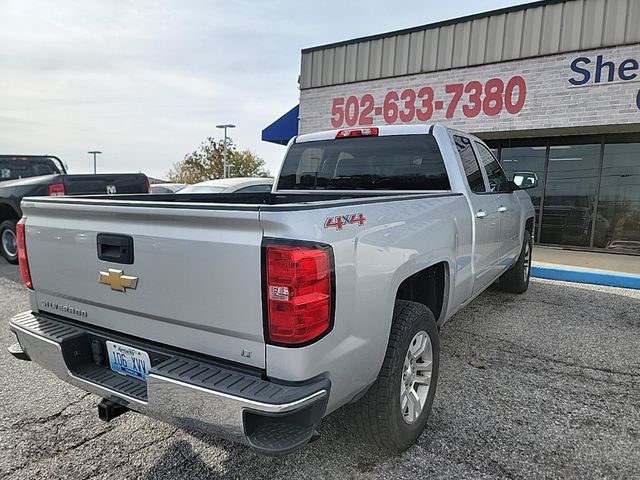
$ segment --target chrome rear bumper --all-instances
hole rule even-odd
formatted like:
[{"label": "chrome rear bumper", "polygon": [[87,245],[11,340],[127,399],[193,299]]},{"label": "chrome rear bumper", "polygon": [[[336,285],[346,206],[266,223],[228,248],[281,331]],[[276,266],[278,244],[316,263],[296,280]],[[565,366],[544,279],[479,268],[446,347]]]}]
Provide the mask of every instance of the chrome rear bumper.
[{"label": "chrome rear bumper", "polygon": [[124,339],[64,320],[26,311],[10,320],[10,328],[15,334],[25,354],[32,360],[70,384],[144,414],[189,430],[197,430],[249,445],[264,453],[279,454],[289,452],[301,447],[315,436],[315,427],[325,413],[330,385],[326,378],[306,384],[286,385],[264,380],[258,374],[216,364],[204,359],[183,356],[165,351],[152,367],[146,382],[122,376],[103,366],[97,365],[91,351],[91,339],[110,339],[147,350],[153,349],[130,339]]}]

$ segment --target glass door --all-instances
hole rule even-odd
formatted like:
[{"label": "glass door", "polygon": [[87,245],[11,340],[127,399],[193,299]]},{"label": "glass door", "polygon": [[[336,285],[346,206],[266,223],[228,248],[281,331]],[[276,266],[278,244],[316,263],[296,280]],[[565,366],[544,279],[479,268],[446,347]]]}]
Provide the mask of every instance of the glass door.
[{"label": "glass door", "polygon": [[603,163],[594,241],[594,246],[612,251],[628,253],[640,253],[640,143],[605,144],[604,150]]},{"label": "glass door", "polygon": [[549,158],[540,232],[540,243],[585,247],[590,247],[591,241],[592,225],[595,213],[598,183],[601,143],[585,144],[553,145],[549,146]]}]

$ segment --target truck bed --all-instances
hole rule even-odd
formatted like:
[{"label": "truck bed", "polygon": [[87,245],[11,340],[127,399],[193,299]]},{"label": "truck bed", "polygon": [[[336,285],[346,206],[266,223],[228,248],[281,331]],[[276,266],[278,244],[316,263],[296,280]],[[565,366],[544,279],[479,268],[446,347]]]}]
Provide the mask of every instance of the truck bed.
[{"label": "truck bed", "polygon": [[[452,192],[390,195],[342,192],[338,194],[181,194],[57,197],[38,197],[26,199],[23,204],[26,221],[27,246],[38,310],[52,314],[63,314],[73,319],[103,328],[259,368],[265,368],[261,265],[264,239],[276,237],[329,243],[340,239],[355,242],[356,236],[376,231],[375,224],[396,226],[396,231],[402,231],[398,219],[415,215],[411,209],[452,211],[467,212],[466,204],[460,195]],[[101,256],[101,236],[129,242],[132,253],[130,261],[120,261]],[[354,214],[370,215],[367,226],[350,224],[336,229],[326,221]],[[111,275],[135,278],[138,286],[114,291],[102,280]],[[122,244],[110,243],[107,248],[117,252]],[[390,240],[386,238],[374,239],[376,243]]]},{"label": "truck bed", "polygon": [[239,193],[221,194],[207,193],[185,194],[138,194],[116,195],[78,195],[73,197],[55,198],[37,198],[39,202],[71,203],[76,204],[102,204],[151,206],[175,203],[186,204],[196,204],[189,208],[206,208],[206,205],[215,205],[215,209],[229,206],[234,209],[244,209],[257,210],[260,205],[279,206],[297,206],[303,209],[305,205],[338,201],[356,200],[361,202],[370,201],[387,201],[414,198],[461,195],[448,191],[414,192],[405,192],[363,191],[359,192],[338,193],[326,192],[318,193],[312,192],[296,194],[288,193]]}]

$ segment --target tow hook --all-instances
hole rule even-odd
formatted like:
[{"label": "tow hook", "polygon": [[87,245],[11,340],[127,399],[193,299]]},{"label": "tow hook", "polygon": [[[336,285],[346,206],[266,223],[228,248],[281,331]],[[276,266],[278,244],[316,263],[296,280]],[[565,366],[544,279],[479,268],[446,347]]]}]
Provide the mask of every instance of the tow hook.
[{"label": "tow hook", "polygon": [[25,352],[19,342],[16,342],[16,343],[12,345],[7,348],[8,352],[12,355],[17,359],[25,361],[31,361],[30,357],[29,356],[26,351]]},{"label": "tow hook", "polygon": [[130,410],[128,407],[124,406],[107,399],[103,398],[98,405],[98,414],[100,419],[106,422],[109,422],[115,418]]}]

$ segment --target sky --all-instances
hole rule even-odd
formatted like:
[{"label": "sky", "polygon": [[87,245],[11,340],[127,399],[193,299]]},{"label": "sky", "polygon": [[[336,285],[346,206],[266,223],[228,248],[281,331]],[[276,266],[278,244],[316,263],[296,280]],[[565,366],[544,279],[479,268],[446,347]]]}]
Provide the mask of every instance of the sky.
[{"label": "sky", "polygon": [[300,51],[304,48],[435,22],[527,2],[510,0],[384,1],[380,0],[304,2],[300,1],[128,0],[0,0],[0,154],[46,154],[59,156],[73,173],[90,173],[94,164],[88,150],[100,150],[98,172],[143,172],[155,178],[165,178],[169,169],[210,135],[219,140],[223,131],[214,127],[223,122],[237,125],[229,134],[240,149],[249,149],[262,158],[273,175],[277,172],[285,148],[261,141],[261,130],[298,103],[299,93],[297,81],[300,69]]}]

